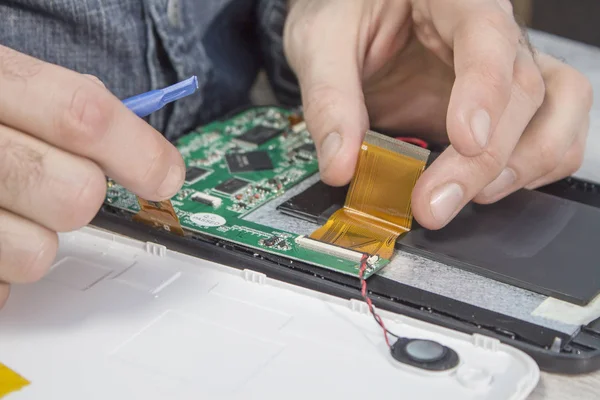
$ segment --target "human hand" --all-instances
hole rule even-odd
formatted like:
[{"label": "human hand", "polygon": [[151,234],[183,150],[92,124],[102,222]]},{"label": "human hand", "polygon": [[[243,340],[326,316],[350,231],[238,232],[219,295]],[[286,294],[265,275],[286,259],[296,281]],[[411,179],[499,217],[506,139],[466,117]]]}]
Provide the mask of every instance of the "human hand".
[{"label": "human hand", "polygon": [[300,82],[307,126],[317,145],[322,180],[333,185],[344,185],[351,179],[362,140],[369,125],[387,132],[402,134],[418,134],[432,141],[448,141],[451,145],[424,173],[415,186],[412,196],[413,214],[419,223],[429,229],[438,229],[444,226],[471,200],[481,203],[494,202],[521,188],[535,188],[573,174],[582,164],[592,100],[592,89],[586,78],[572,68],[547,55],[533,52],[514,19],[510,0],[291,0],[284,36],[286,55]]},{"label": "human hand", "polygon": [[131,112],[95,79],[32,58],[0,45],[0,163],[0,307],[8,297],[9,283],[22,283],[34,281],[43,276],[54,260],[58,242],[56,232],[75,230],[89,223],[101,206],[105,197],[107,175],[133,192],[147,199],[157,201],[169,198],[179,190],[184,181],[184,164],[179,152],[160,134]]}]

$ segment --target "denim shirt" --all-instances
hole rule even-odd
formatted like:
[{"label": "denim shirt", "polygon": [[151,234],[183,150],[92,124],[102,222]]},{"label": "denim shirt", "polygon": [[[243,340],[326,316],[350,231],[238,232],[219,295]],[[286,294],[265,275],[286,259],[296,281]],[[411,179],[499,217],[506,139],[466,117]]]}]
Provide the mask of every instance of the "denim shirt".
[{"label": "denim shirt", "polygon": [[249,92],[260,68],[265,70],[278,100],[284,105],[296,105],[299,101],[298,85],[284,57],[282,39],[282,32],[287,10],[287,0],[1,0],[0,5],[0,44],[54,64],[99,77],[117,97],[122,98],[166,86],[193,75],[198,75],[199,91],[194,95],[179,101],[150,116],[149,122],[171,140],[201,124],[209,122],[236,108],[250,104]]}]

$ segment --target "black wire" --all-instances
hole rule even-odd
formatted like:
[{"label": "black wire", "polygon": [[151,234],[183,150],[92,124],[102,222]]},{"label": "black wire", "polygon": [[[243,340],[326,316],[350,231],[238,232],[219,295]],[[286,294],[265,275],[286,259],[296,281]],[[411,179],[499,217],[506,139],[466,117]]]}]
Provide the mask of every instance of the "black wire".
[{"label": "black wire", "polygon": [[377,319],[374,314],[373,316],[375,320],[381,328],[385,330],[387,333],[389,335],[396,338],[396,339],[400,339],[401,337],[393,333],[382,325]]},{"label": "black wire", "polygon": [[[389,335],[397,339],[401,339],[402,337],[393,333],[385,327],[379,315],[380,320],[373,307],[369,307],[370,314],[371,314],[375,321],[381,328],[383,330]],[[365,278],[361,274],[360,278],[361,288],[364,281],[365,287],[365,293],[363,297],[366,302],[368,298],[372,302],[368,294],[368,290]],[[363,269],[366,265],[366,256],[361,263],[360,268]],[[361,291],[362,293],[362,288]]]}]

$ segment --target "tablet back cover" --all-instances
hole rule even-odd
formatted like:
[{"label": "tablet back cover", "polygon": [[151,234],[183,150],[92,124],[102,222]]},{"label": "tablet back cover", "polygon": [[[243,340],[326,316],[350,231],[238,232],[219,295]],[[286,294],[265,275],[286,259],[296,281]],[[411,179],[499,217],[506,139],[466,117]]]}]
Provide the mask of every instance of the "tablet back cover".
[{"label": "tablet back cover", "polygon": [[[460,355],[460,365],[451,371],[429,372],[398,364],[391,357],[380,330],[362,301],[341,299],[281,282],[252,271],[235,269],[171,251],[162,246],[141,242],[93,229],[60,235],[61,248],[56,263],[46,278],[35,284],[15,287],[6,307],[0,311],[0,363],[22,378],[19,386],[6,396],[6,400],[39,399],[220,399],[337,399],[396,398],[517,400],[526,398],[538,382],[540,370],[529,356],[492,338],[461,333],[392,313],[379,311],[388,329],[409,337],[431,339],[452,348]],[[0,368],[0,393],[4,382]]]}]

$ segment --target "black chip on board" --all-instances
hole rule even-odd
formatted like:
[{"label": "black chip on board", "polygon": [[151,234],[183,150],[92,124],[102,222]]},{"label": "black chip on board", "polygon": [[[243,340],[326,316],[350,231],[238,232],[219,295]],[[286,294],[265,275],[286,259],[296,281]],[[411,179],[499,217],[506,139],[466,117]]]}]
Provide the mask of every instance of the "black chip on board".
[{"label": "black chip on board", "polygon": [[232,153],[226,154],[225,158],[228,166],[231,173],[248,172],[267,170],[273,170],[273,163],[267,151],[251,151],[253,152],[237,153]]},{"label": "black chip on board", "polygon": [[256,126],[243,134],[236,139],[259,146],[260,145],[275,137],[280,133],[279,129],[269,127],[261,126]]},{"label": "black chip on board", "polygon": [[315,143],[306,143],[295,149],[299,152],[313,153],[316,152],[316,148],[314,144]]},{"label": "black chip on board", "polygon": [[232,178],[216,186],[214,189],[220,192],[228,194],[232,194],[247,186],[250,182],[237,178]]},{"label": "black chip on board", "polygon": [[202,168],[194,167],[190,167],[186,170],[185,177],[185,182],[189,184],[190,183],[192,183],[196,181],[202,177],[208,174],[210,171]]}]

